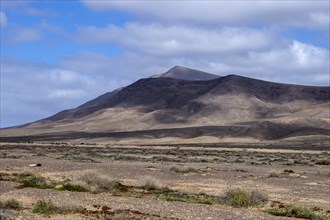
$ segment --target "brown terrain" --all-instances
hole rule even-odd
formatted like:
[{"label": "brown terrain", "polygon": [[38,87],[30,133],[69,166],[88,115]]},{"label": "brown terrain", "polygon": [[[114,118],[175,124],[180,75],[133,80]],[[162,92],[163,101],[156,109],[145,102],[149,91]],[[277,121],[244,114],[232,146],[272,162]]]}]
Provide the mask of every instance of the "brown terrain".
[{"label": "brown terrain", "polygon": [[[76,108],[63,111],[51,117],[27,124],[1,130],[0,155],[0,219],[213,219],[288,219],[295,218],[330,220],[330,87],[317,87],[274,83],[233,75],[221,77],[207,73],[182,67],[175,67],[166,73],[139,80],[131,85],[105,94]],[[39,206],[41,201],[55,206],[44,211]]]}]

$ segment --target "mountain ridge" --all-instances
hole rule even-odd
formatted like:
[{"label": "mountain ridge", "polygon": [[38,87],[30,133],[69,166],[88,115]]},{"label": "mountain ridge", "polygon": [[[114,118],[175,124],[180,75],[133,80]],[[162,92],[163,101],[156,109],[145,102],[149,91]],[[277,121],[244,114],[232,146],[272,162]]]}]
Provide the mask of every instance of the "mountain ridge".
[{"label": "mountain ridge", "polygon": [[[238,91],[243,93],[248,93],[250,94],[254,92],[254,95],[261,99],[265,99],[270,98],[274,101],[280,97],[279,90],[287,89],[283,92],[289,92],[288,87],[296,89],[304,89],[304,92],[308,92],[308,89],[313,89],[316,93],[315,99],[321,98],[328,98],[330,95],[329,90],[322,90],[322,88],[328,88],[326,87],[304,86],[297,85],[283,84],[264,81],[236,75],[227,75],[229,76],[220,77],[212,80],[208,80],[209,83],[195,81],[190,84],[195,85],[193,88],[197,95],[202,95],[207,92],[211,92],[217,94],[232,92],[236,92],[241,88],[244,83],[250,86],[254,87],[256,83],[264,83],[263,87],[267,85],[271,88],[275,90],[271,95],[271,97],[265,97],[265,92],[253,90],[248,92],[246,91]],[[82,105],[77,107],[77,109],[89,107],[92,112],[99,110],[102,108],[107,108],[116,106],[116,105],[126,101],[125,108],[129,103],[137,105],[149,104],[161,98],[162,97],[143,97],[139,99],[141,88],[148,89],[148,87],[154,80],[154,88],[177,86],[184,86],[186,80],[176,79],[164,79],[144,78],[146,79],[141,79],[130,85],[124,88],[118,89],[100,96]],[[173,97],[167,97],[168,102],[175,100],[178,92],[176,91]],[[152,91],[143,91],[144,93],[149,92],[150,96],[156,93]],[[173,104],[175,107],[180,106],[180,101]],[[196,91],[198,85],[202,85],[202,88]],[[222,87],[215,90],[215,88],[220,84]],[[290,100],[292,100],[300,97],[291,97]],[[103,101],[101,103],[97,103],[98,99]],[[86,116],[82,113],[76,116]],[[310,98],[310,96],[306,96],[300,98]],[[169,103],[167,107],[171,107],[171,103]],[[234,84],[229,84],[231,80]],[[134,98],[129,98],[134,94]],[[208,84],[207,88],[203,87]],[[110,99],[114,97],[114,101]],[[88,104],[90,103],[95,103],[92,105]],[[182,91],[182,88],[177,89]],[[124,94],[120,93],[122,90]],[[195,97],[191,97],[192,100]],[[316,90],[321,88],[320,90]]]}]

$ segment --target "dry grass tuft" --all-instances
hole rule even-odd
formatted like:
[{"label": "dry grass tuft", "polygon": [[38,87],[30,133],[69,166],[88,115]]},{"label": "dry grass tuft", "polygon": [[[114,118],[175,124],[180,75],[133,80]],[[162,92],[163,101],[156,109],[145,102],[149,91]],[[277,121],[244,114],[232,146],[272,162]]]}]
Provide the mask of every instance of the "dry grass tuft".
[{"label": "dry grass tuft", "polygon": [[139,182],[140,182],[140,186],[145,189],[150,190],[159,190],[165,187],[161,182],[160,184],[160,181],[153,178],[149,176],[145,176],[141,178]]},{"label": "dry grass tuft", "polygon": [[73,184],[82,186],[88,189],[93,192],[115,192],[119,190],[122,185],[119,181],[114,180],[108,176],[106,175],[95,172],[90,171],[86,171],[74,177],[74,179]]}]

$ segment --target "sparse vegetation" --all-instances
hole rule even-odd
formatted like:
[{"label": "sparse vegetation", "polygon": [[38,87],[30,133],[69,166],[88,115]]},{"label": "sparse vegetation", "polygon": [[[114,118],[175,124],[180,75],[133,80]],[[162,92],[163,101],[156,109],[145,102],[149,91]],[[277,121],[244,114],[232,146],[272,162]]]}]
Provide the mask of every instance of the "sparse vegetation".
[{"label": "sparse vegetation", "polygon": [[196,194],[192,194],[176,191],[172,190],[168,188],[163,188],[163,189],[155,193],[160,194],[156,197],[167,201],[176,201],[192,203],[197,203],[210,205],[215,204],[222,204],[222,202],[219,198],[219,197],[209,195],[202,193]]},{"label": "sparse vegetation", "polygon": [[315,163],[315,164],[320,165],[330,165],[330,159],[325,159],[323,160],[317,160]]},{"label": "sparse vegetation", "polygon": [[22,172],[24,173],[0,173],[0,180],[5,181],[14,181],[20,183],[20,188],[29,187],[39,188],[44,189],[49,189],[54,187],[54,186],[46,181],[46,179],[40,176],[37,176],[31,173],[27,172]]},{"label": "sparse vegetation", "polygon": [[169,169],[169,170],[176,173],[196,173],[199,171],[191,167],[186,167],[180,168],[178,167],[174,166]]},{"label": "sparse vegetation", "polygon": [[275,172],[271,172],[268,176],[268,177],[273,178],[279,178],[280,176],[281,175]]},{"label": "sparse vegetation", "polygon": [[330,217],[326,216],[323,216],[316,213],[312,210],[308,208],[293,206],[295,205],[288,205],[284,204],[278,207],[275,207],[263,210],[267,213],[277,216],[282,216],[298,218],[314,220],[330,220]]},{"label": "sparse vegetation", "polygon": [[5,202],[0,201],[0,209],[11,209],[18,210],[22,209],[22,204],[21,206],[20,202],[15,199],[11,199],[4,201]]},{"label": "sparse vegetation", "polygon": [[68,191],[84,192],[89,192],[89,190],[82,186],[69,183],[66,183],[62,185],[59,189],[59,190]]},{"label": "sparse vegetation", "polygon": [[83,208],[79,207],[59,207],[55,206],[51,200],[45,201],[47,200],[38,200],[34,206],[32,210],[33,213],[35,213],[49,217],[54,214],[59,214],[78,213],[83,213]]},{"label": "sparse vegetation", "polygon": [[93,192],[116,192],[124,189],[124,185],[122,184],[118,181],[114,180],[109,177],[105,175],[93,172],[88,171],[81,174],[75,177],[74,185],[79,185]]},{"label": "sparse vegetation", "polygon": [[34,213],[40,214],[48,217],[56,212],[56,208],[53,203],[49,200],[48,201],[42,200],[38,200],[34,206],[33,210],[31,211]]},{"label": "sparse vegetation", "polygon": [[158,180],[153,179],[152,177],[146,176],[147,177],[143,177],[141,181],[141,187],[148,190],[158,190],[165,187],[161,186],[161,185]]},{"label": "sparse vegetation", "polygon": [[243,207],[254,206],[259,205],[267,201],[267,197],[265,195],[258,191],[247,191],[240,188],[236,188],[234,189],[230,189],[226,191],[224,196],[223,197],[223,202],[227,204],[236,207]]},{"label": "sparse vegetation", "polygon": [[48,184],[44,178],[40,176],[30,175],[28,176],[23,177],[25,178],[19,178],[19,182],[23,183],[21,187],[31,187],[38,188],[42,189],[53,188],[53,186]]},{"label": "sparse vegetation", "polygon": [[[210,194],[217,190],[218,185],[227,186],[236,181],[246,181],[245,188],[254,187],[254,183],[259,183],[266,189],[270,186],[274,186],[274,192],[280,187],[287,187],[287,192],[279,191],[275,198],[283,200],[292,194],[292,190],[309,183],[308,193],[297,191],[296,198],[304,196],[308,199],[326,199],[325,193],[321,195],[319,192],[328,192],[322,181],[330,175],[325,162],[321,161],[329,159],[330,154],[308,153],[291,154],[280,151],[275,153],[255,152],[248,150],[221,150],[214,147],[202,147],[197,150],[191,147],[186,150],[184,145],[179,151],[171,150],[167,147],[155,146],[114,146],[110,148],[83,146],[78,147],[62,146],[53,147],[49,146],[42,148],[45,155],[38,153],[40,144],[35,147],[25,146],[18,153],[24,156],[41,157],[48,156],[55,168],[46,165],[45,158],[35,161],[44,164],[41,169],[27,166],[30,162],[26,163],[26,167],[20,164],[16,168],[11,161],[6,166],[6,161],[15,157],[8,157],[0,164],[5,164],[0,173],[0,183],[5,185],[3,192],[6,193],[17,188],[23,192],[22,197],[16,192],[16,199],[23,201],[24,196],[37,192],[37,197],[45,198],[44,203],[49,203],[50,194],[56,194],[56,200],[51,200],[57,204],[59,198],[71,198],[63,203],[63,207],[54,206],[51,210],[42,215],[47,216],[58,214],[80,213],[90,218],[130,219],[143,216],[153,217],[141,214],[141,210],[133,210],[129,207],[121,212],[115,206],[103,211],[104,206],[112,205],[111,201],[128,201],[132,200],[137,201],[141,197],[149,208],[154,204],[158,206],[164,204],[158,200],[184,202],[179,206],[191,208],[196,206],[187,203],[197,203],[209,205],[220,204],[227,204],[236,207],[261,206],[264,211],[273,215],[311,219],[330,220],[328,210],[309,209],[297,207],[290,208],[286,205],[280,208],[276,207],[264,208],[273,203],[262,206],[266,199],[264,195],[258,191],[252,191],[241,189],[236,189],[236,194],[227,192],[221,196],[214,196]],[[82,172],[75,170],[83,161],[73,160],[64,162],[56,159],[66,154],[67,158],[75,156],[96,159],[101,163],[94,166],[87,164],[82,165],[82,169],[98,169]],[[85,204],[96,204],[95,199],[101,196],[103,200],[96,200],[103,203],[96,212],[94,208],[90,208],[90,215],[86,215],[81,209],[69,207],[79,199],[86,199]],[[42,204],[34,212],[40,214],[43,207],[48,205]],[[56,191],[55,190],[82,192],[88,192],[83,194]],[[46,190],[22,189],[28,187],[53,190]],[[9,205],[3,200],[0,204],[0,208]],[[27,205],[23,213],[33,211]],[[261,208],[250,214],[258,216]],[[214,209],[222,209],[229,211],[225,206],[219,206]],[[293,166],[284,165],[287,161],[294,162]],[[204,210],[210,209],[199,204],[198,208]],[[170,183],[174,188],[167,188],[165,183]],[[13,146],[2,148],[2,150],[8,151]],[[200,190],[207,193],[197,193],[192,190]],[[15,156],[16,152],[11,152],[7,155]],[[88,193],[100,193],[105,192],[100,195],[93,195]],[[286,186],[288,179],[293,185]],[[207,164],[202,164],[202,160],[207,160]],[[314,203],[318,206],[323,207],[319,202]],[[26,169],[33,172],[20,172]],[[156,178],[162,174],[161,180]],[[12,210],[5,210],[10,212],[18,213]],[[76,172],[80,175],[71,175]],[[306,181],[299,180],[304,177]],[[10,207],[15,207],[14,202]],[[158,219],[166,218],[162,216]],[[11,170],[11,166],[15,168]]]}]

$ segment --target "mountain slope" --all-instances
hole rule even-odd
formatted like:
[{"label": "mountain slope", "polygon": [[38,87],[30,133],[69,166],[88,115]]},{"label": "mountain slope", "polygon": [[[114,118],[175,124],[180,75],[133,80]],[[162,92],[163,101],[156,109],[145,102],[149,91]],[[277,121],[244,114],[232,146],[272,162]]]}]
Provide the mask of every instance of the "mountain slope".
[{"label": "mountain slope", "polygon": [[261,140],[276,140],[285,138],[319,136],[328,137],[329,131],[329,120],[330,88],[283,84],[263,81],[245,77],[233,75],[206,80],[186,80],[171,78],[163,77],[141,79],[127,87],[105,94],[74,109],[66,110],[48,118],[27,125],[20,128],[4,130],[0,133],[2,137],[29,135],[40,138],[51,137],[59,139],[66,137],[92,138],[100,138],[112,140],[118,140],[118,138],[134,139],[145,138],[150,139],[171,138],[191,139],[203,137],[234,138]]},{"label": "mountain slope", "polygon": [[[265,102],[281,104],[297,101],[325,102],[329,100],[330,93],[328,87],[315,87],[291,85],[267,82],[239,76],[230,75],[228,76],[206,81],[188,81],[169,78],[152,78],[142,79],[125,88],[107,93],[72,110],[66,110],[45,120],[54,121],[73,118],[79,118],[103,109],[117,107],[125,108],[139,106],[143,108],[145,112],[150,112],[161,109],[170,109],[181,110],[195,113],[199,111],[208,104],[220,97],[231,95],[239,96],[237,102],[241,96],[245,96],[250,99],[249,104],[255,99]],[[212,104],[218,105],[231,104],[224,100]]]}]

